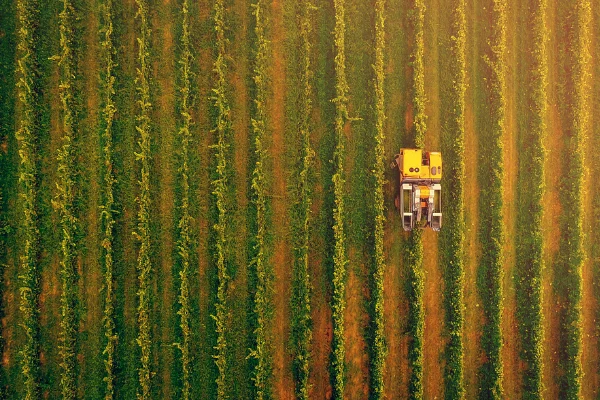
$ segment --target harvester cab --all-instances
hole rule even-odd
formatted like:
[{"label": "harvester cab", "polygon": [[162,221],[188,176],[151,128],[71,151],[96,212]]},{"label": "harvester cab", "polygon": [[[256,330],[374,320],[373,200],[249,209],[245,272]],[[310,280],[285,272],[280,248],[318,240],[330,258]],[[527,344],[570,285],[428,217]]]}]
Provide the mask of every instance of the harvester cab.
[{"label": "harvester cab", "polygon": [[395,204],[402,217],[403,230],[410,231],[415,228],[425,228],[429,227],[436,231],[440,230],[442,223],[441,194],[442,162],[441,152],[424,152],[419,149],[401,149],[399,154],[395,155],[390,167],[399,169],[399,191],[395,199]]}]

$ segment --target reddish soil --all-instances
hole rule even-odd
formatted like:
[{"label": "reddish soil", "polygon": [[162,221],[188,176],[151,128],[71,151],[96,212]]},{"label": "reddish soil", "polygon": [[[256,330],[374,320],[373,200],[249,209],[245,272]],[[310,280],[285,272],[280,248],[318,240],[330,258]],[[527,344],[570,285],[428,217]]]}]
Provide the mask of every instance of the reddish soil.
[{"label": "reddish soil", "polygon": [[[80,359],[80,374],[83,378],[98,372],[91,368],[93,364],[84,361],[96,355],[102,344],[102,307],[103,269],[99,262],[100,258],[98,245],[100,232],[99,219],[99,200],[100,192],[99,183],[100,177],[98,165],[101,165],[97,132],[97,125],[99,98],[97,69],[98,71],[98,21],[96,12],[89,12],[86,24],[89,28],[85,34],[86,56],[82,69],[84,74],[85,82],[87,117],[81,126],[82,141],[89,150],[83,157],[82,162],[86,163],[83,168],[89,178],[90,187],[86,205],[86,215],[82,217],[82,223],[87,224],[87,240],[91,245],[87,245],[85,257],[83,261],[84,267],[80,269],[80,295],[86,308],[85,318],[81,322],[80,331],[88,331],[88,340],[81,342],[80,347],[80,354],[84,362]],[[85,382],[80,388],[85,391]]]},{"label": "reddish soil", "polygon": [[[439,234],[430,230],[426,230],[423,235],[425,280],[424,285],[424,309],[425,313],[424,348],[424,398],[433,399],[443,397],[443,370],[444,366],[443,355],[445,344],[442,334],[444,323],[443,291],[444,285],[438,254],[438,242]],[[440,94],[439,65],[440,59],[438,42],[440,33],[440,23],[439,18],[440,0],[427,0],[424,25],[425,33],[425,79],[427,126],[427,133],[425,139],[425,149],[435,151],[440,150]]]},{"label": "reddish soil", "polygon": [[[312,361],[310,382],[311,388],[311,397],[331,399],[332,394],[329,373],[329,360],[331,348],[332,332],[331,311],[328,305],[325,291],[320,288],[321,290],[314,290],[312,300],[313,334]],[[325,274],[322,263],[313,269],[315,275]]]},{"label": "reddish soil", "polygon": [[271,40],[273,52],[273,64],[271,76],[273,93],[271,113],[272,129],[273,189],[274,196],[272,200],[273,212],[273,229],[275,236],[275,241],[273,263],[275,277],[274,288],[275,313],[273,322],[274,378],[274,396],[279,399],[294,399],[294,384],[291,367],[291,356],[288,350],[289,337],[291,268],[292,262],[288,226],[288,213],[287,205],[291,200],[287,194],[287,188],[285,154],[285,105],[286,85],[284,44],[285,36],[283,26],[284,18],[281,0],[273,0],[272,5],[272,21],[273,31]]},{"label": "reddish soil", "polygon": [[561,168],[560,163],[553,162],[561,158],[562,142],[557,106],[552,102],[549,108],[549,129],[546,144],[547,151],[546,168],[546,191],[544,201],[544,220],[543,218],[545,251],[545,270],[543,276],[543,314],[545,318],[544,370],[543,381],[545,389],[543,398],[558,398],[558,372],[556,367],[559,362],[559,355],[560,321],[557,311],[557,299],[553,288],[554,274],[554,261],[559,248],[560,235],[559,220],[561,209],[558,193],[554,188],[558,188]]},{"label": "reddish soil", "polygon": [[[559,372],[556,367],[559,363],[560,327],[559,315],[556,311],[557,299],[553,288],[554,276],[554,261],[559,248],[560,234],[560,225],[559,221],[561,208],[558,190],[560,181],[561,169],[562,148],[562,133],[557,98],[557,85],[549,84],[548,89],[549,106],[548,111],[548,131],[546,139],[546,166],[545,170],[546,190],[544,198],[544,213],[543,226],[545,249],[545,271],[543,275],[543,314],[545,318],[544,330],[545,330],[543,383],[545,388],[543,398],[558,398],[558,377]],[[548,46],[549,56],[549,82],[557,82],[558,70],[558,49],[554,46]],[[556,21],[556,6],[552,4],[548,8],[547,22],[551,43],[556,43],[558,21]]]},{"label": "reddish soil", "polygon": [[157,127],[157,134],[154,139],[160,149],[156,157],[156,161],[159,167],[155,169],[159,173],[158,180],[160,191],[157,205],[160,210],[160,242],[158,246],[160,251],[160,264],[156,266],[155,293],[162,295],[161,302],[154,312],[159,322],[156,334],[159,338],[160,345],[154,353],[163,399],[172,396],[171,375],[174,352],[170,345],[173,341],[174,333],[172,321],[173,317],[174,306],[177,302],[177,295],[179,288],[173,288],[172,259],[174,240],[172,233],[174,200],[174,175],[175,167],[171,156],[174,152],[177,145],[174,136],[177,131],[177,124],[175,118],[175,86],[172,78],[176,76],[175,63],[175,39],[173,35],[173,24],[181,24],[177,19],[167,18],[160,18],[161,15],[171,15],[171,0],[163,0],[162,5],[158,6],[157,17],[154,22],[153,33],[155,37],[154,43],[159,46],[155,50],[159,55],[154,65],[154,73],[159,89],[159,95],[157,99],[156,118],[159,123]]},{"label": "reddish soil", "polygon": [[[55,254],[48,251],[45,245],[41,256],[47,263],[40,273],[40,295],[39,299],[40,335],[45,344],[59,343],[61,307],[60,302],[60,296],[62,288],[60,278],[60,247]],[[54,64],[51,80],[51,88],[48,95],[48,100],[50,104],[50,142],[48,154],[55,155],[62,144],[62,134],[61,105],[58,88],[59,78],[57,64]],[[60,374],[58,367],[60,360],[58,346],[40,347],[42,373],[54,368],[56,373]],[[55,159],[46,160],[46,168],[41,171],[43,176],[51,182],[57,182],[57,171]],[[44,210],[44,214],[50,214],[53,226],[59,225],[58,217],[51,208]],[[43,392],[46,396],[58,390],[58,382],[54,385],[49,385]],[[49,188],[52,198],[56,198],[56,186],[50,183]],[[57,235],[58,242],[62,239]],[[48,241],[48,235],[44,238]]]},{"label": "reddish soil", "polygon": [[425,289],[424,296],[425,318],[424,345],[424,398],[432,399],[443,397],[443,353],[445,345],[445,341],[442,336],[442,329],[444,321],[444,310],[442,298],[444,283],[438,260],[438,233],[428,230],[423,233],[424,251]]},{"label": "reddish soil", "polygon": [[[368,378],[369,366],[369,361],[367,345],[364,339],[363,333],[368,323],[368,316],[364,310],[365,298],[367,287],[357,272],[364,268],[364,265],[356,265],[351,261],[348,268],[348,277],[346,285],[345,335],[346,363],[347,371],[345,396],[350,399],[359,399],[368,398],[369,392]],[[355,259],[351,251],[351,260]]]},{"label": "reddish soil", "polygon": [[465,242],[465,275],[464,298],[465,309],[464,314],[464,331],[463,335],[464,361],[465,398],[477,398],[478,378],[478,371],[481,364],[481,353],[480,342],[483,314],[477,290],[477,271],[481,248],[477,235],[477,230],[479,223],[479,210],[478,206],[479,190],[477,179],[477,172],[478,144],[475,129],[475,118],[471,101],[467,101],[467,106],[465,112],[466,119],[465,138],[465,165],[466,169],[465,182],[465,219],[466,223]]},{"label": "reddish soil", "polygon": [[[324,248],[323,236],[313,233],[310,238],[315,242],[309,254],[309,266],[311,277],[312,290],[311,305],[313,330],[311,370],[309,380],[311,398],[323,398],[330,399],[332,395],[329,372],[329,365],[332,335],[332,321],[331,310],[329,306],[327,290],[328,286],[327,281],[328,277],[323,255],[319,250]],[[316,219],[323,204],[323,187],[318,183],[314,189],[314,200],[312,206],[312,217]],[[315,131],[313,137],[313,146],[323,137],[325,129],[317,111],[314,110]]]},{"label": "reddish soil", "polygon": [[[408,308],[403,288],[404,284],[402,273],[402,253],[398,242],[401,236],[400,232],[392,223],[388,221],[385,232],[385,240],[386,268],[384,276],[384,304],[385,334],[388,352],[386,362],[384,384],[388,398],[406,398],[407,394],[408,370],[407,362],[408,340],[404,333]],[[398,215],[392,207],[387,214],[387,220],[398,222]],[[392,196],[392,191],[388,190],[389,195]]]}]

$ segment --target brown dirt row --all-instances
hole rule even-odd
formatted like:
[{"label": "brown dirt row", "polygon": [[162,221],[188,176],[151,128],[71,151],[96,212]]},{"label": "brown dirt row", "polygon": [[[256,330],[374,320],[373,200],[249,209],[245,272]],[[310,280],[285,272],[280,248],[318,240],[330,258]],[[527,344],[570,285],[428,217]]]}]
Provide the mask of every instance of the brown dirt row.
[{"label": "brown dirt row", "polygon": [[[49,243],[44,241],[60,241],[59,236],[48,232],[44,233],[40,230],[41,234],[40,247],[42,251],[42,258],[46,260],[40,274],[40,336],[41,341],[40,354],[42,376],[46,374],[61,374],[58,366],[61,361],[57,346],[51,346],[59,343],[60,321],[60,268],[58,247],[56,253]],[[60,79],[58,65],[54,63],[49,81],[50,87],[44,99],[50,106],[50,135],[49,146],[47,150],[48,157],[42,160],[41,179],[47,182],[40,186],[45,186],[53,200],[56,195],[56,188],[53,183],[57,181],[56,155],[62,144],[62,132],[61,105],[58,87]],[[59,223],[58,218],[51,207],[39,211],[40,219],[48,219],[56,227]],[[41,391],[44,396],[59,395],[59,380],[54,384],[48,386]]]},{"label": "brown dirt row", "polygon": [[548,97],[549,101],[548,116],[548,128],[546,140],[546,191],[544,201],[544,217],[543,221],[544,233],[545,270],[543,275],[543,314],[545,319],[544,362],[543,381],[545,389],[544,398],[558,398],[558,372],[556,367],[559,362],[558,352],[559,348],[560,329],[557,308],[557,300],[553,286],[554,278],[554,261],[559,247],[560,235],[560,227],[559,220],[561,209],[558,188],[560,183],[561,167],[560,162],[562,155],[562,134],[556,85],[558,74],[557,26],[561,26],[557,20],[556,2],[549,2],[547,18],[548,29],[550,33],[549,58],[549,76]]},{"label": "brown dirt row", "polygon": [[[444,345],[445,341],[442,336],[442,331],[444,323],[443,291],[444,283],[438,255],[438,233],[428,230],[423,234],[425,279],[424,286],[424,306],[425,310],[424,351],[424,397],[433,399],[443,397],[443,372],[444,364],[443,359]],[[427,0],[425,15],[425,81],[427,125],[427,133],[425,139],[425,150],[439,151],[440,147],[441,120],[440,115],[440,61],[439,46],[440,36],[444,34],[440,29],[440,0]]]},{"label": "brown dirt row", "polygon": [[[321,211],[325,202],[325,195],[324,178],[318,177],[313,192],[313,200],[311,212],[313,231],[310,238],[312,242],[309,251],[309,266],[312,289],[311,307],[313,330],[311,369],[308,383],[311,387],[310,396],[329,399],[332,395],[329,368],[332,334],[332,318],[328,292],[329,284],[328,279],[327,262],[325,258],[326,240],[325,231],[319,224],[326,219]],[[311,139],[316,155],[314,168],[316,177],[323,173],[324,168],[319,157],[319,146],[329,134],[325,113],[318,106],[322,104],[317,97],[313,109],[313,130]],[[322,71],[323,66],[318,63],[323,61],[325,55],[318,51],[325,47],[321,41],[323,33],[319,31],[319,23],[325,23],[323,14],[328,9],[324,6],[315,12],[315,20],[313,24],[314,40],[313,48],[314,72],[315,76],[314,87],[317,96],[318,84],[317,78]]]},{"label": "brown dirt row", "polygon": [[[138,166],[134,159],[134,151],[138,151],[135,123],[128,121],[124,126],[126,137],[123,141],[120,155],[123,159],[123,171],[115,171],[116,176],[120,175],[123,188],[122,210],[122,232],[118,233],[122,242],[124,259],[122,263],[122,288],[117,284],[117,291],[123,299],[122,329],[120,333],[119,343],[134,343],[137,335],[137,289],[138,285],[137,272],[137,243],[133,240],[131,235],[137,228],[137,205],[134,199],[138,192],[137,175]],[[122,7],[123,34],[121,41],[123,58],[119,64],[123,71],[123,79],[130,81],[122,83],[129,89],[133,88],[132,82],[135,78],[137,46],[136,42],[137,34],[135,19],[136,9],[135,0],[124,0]],[[119,362],[123,362],[124,392],[132,396],[137,392],[137,374],[135,352],[139,349],[135,347],[128,351],[123,348]],[[136,112],[135,95],[131,92],[124,96],[129,102],[122,102],[123,110],[118,111],[125,118],[133,118]]]},{"label": "brown dirt row", "polygon": [[[363,331],[367,325],[367,320],[368,316],[364,306],[366,291],[367,287],[361,274],[361,270],[365,268],[364,264],[360,265],[353,264],[351,260],[348,269],[348,278],[346,284],[345,336],[346,344],[346,364],[347,368],[346,385],[346,397],[350,399],[361,399],[368,398],[369,393],[368,376],[369,359],[367,345],[363,335]],[[351,254],[350,260],[355,259]]]},{"label": "brown dirt row", "polygon": [[175,151],[178,147],[175,139],[178,126],[175,119],[176,87],[174,83],[176,74],[175,48],[174,25],[180,25],[180,20],[170,17],[181,13],[174,13],[171,0],[164,0],[156,6],[156,12],[153,16],[153,31],[155,47],[154,52],[157,56],[154,63],[154,78],[158,88],[155,111],[157,124],[155,142],[159,150],[155,157],[155,169],[158,173],[157,179],[159,191],[156,207],[158,208],[160,221],[158,251],[159,256],[155,271],[154,290],[161,303],[155,305],[154,314],[158,325],[155,331],[157,345],[154,352],[154,360],[161,396],[166,399],[173,395],[171,377],[174,358],[174,349],[171,345],[174,337],[173,323],[178,320],[173,314],[179,288],[173,287],[173,254],[174,240],[173,233],[177,226],[174,216],[175,199],[174,190],[174,175],[176,168],[173,164]]},{"label": "brown dirt row", "polygon": [[79,272],[80,300],[85,306],[85,318],[81,322],[80,332],[88,332],[88,340],[82,341],[80,346],[80,390],[91,392],[101,389],[96,387],[88,387],[86,383],[92,384],[102,382],[93,378],[105,372],[94,368],[96,364],[91,361],[100,354],[103,336],[101,331],[102,327],[102,316],[101,293],[104,286],[102,270],[100,265],[99,238],[100,233],[99,206],[100,194],[99,181],[100,177],[99,170],[100,161],[99,156],[99,138],[97,128],[98,109],[99,105],[98,76],[98,16],[96,12],[87,9],[88,13],[86,17],[85,46],[86,50],[82,68],[85,81],[83,87],[85,91],[87,116],[80,126],[80,134],[86,150],[81,155],[85,164],[81,166],[89,180],[90,187],[86,207],[85,224],[87,225],[86,240],[86,252]]},{"label": "brown dirt row", "polygon": [[[385,190],[387,211],[384,229],[384,246],[386,258],[386,269],[384,273],[384,299],[385,337],[388,350],[384,378],[385,392],[389,399],[401,399],[407,397],[408,383],[408,337],[405,333],[408,308],[405,293],[405,276],[403,263],[402,236],[402,228],[393,200],[397,188],[396,175],[387,171],[388,184]],[[408,78],[405,73],[405,65],[408,60],[406,39],[404,33],[406,26],[406,16],[404,11],[408,8],[408,2],[387,2],[388,14],[386,20],[386,51],[385,55],[386,71],[386,123],[385,127],[386,141],[386,154],[394,155],[398,152],[409,118],[405,117],[408,102],[407,89]]]},{"label": "brown dirt row", "polygon": [[[250,21],[250,0],[234,0],[231,5],[231,10],[226,12],[231,35],[229,50],[230,87],[232,91],[231,112],[233,135],[234,158],[228,161],[234,164],[235,175],[233,183],[236,191],[236,209],[232,210],[234,223],[236,227],[235,237],[232,238],[237,264],[237,272],[235,277],[230,283],[228,294],[228,306],[231,311],[230,339],[229,343],[234,360],[228,371],[230,382],[238,382],[241,376],[248,378],[251,372],[248,368],[248,327],[246,314],[250,300],[248,294],[248,262],[247,245],[249,238],[247,225],[248,187],[250,166],[247,160],[251,149],[250,142],[250,89],[248,85],[251,68],[251,50],[250,39],[252,35]],[[252,383],[243,381],[232,388],[231,397],[250,396],[247,392]]]},{"label": "brown dirt row", "polygon": [[212,376],[211,368],[214,364],[211,350],[206,350],[205,343],[211,343],[209,332],[213,322],[210,316],[210,290],[213,280],[209,275],[210,271],[209,266],[210,251],[209,246],[209,201],[212,188],[210,181],[209,165],[213,164],[213,152],[209,150],[209,146],[213,143],[212,122],[206,112],[212,102],[209,97],[213,79],[213,54],[210,47],[200,45],[213,41],[213,31],[198,33],[198,27],[208,22],[211,16],[210,1],[202,0],[197,6],[198,13],[197,17],[191,19],[192,31],[200,38],[199,42],[194,44],[198,73],[193,81],[198,85],[197,102],[193,111],[194,130],[192,130],[199,163],[204,167],[200,168],[197,183],[194,194],[194,200],[198,202],[198,213],[195,217],[195,228],[198,233],[197,251],[198,271],[197,282],[195,288],[198,298],[198,305],[199,315],[195,316],[195,323],[198,330],[194,350],[199,354],[195,371],[198,375],[199,384],[195,393],[210,393],[208,385],[213,383],[208,379]]}]

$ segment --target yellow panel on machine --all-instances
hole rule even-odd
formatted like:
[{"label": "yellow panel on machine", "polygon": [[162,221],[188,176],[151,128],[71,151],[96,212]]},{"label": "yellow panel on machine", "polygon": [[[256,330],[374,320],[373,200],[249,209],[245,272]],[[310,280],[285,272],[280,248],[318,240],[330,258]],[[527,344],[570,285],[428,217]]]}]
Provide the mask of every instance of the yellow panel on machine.
[{"label": "yellow panel on machine", "polygon": [[401,149],[392,162],[392,168],[399,168],[399,190],[396,196],[395,203],[402,216],[404,230],[409,231],[415,227],[422,228],[430,227],[435,231],[439,231],[442,223],[441,198],[442,157],[440,152],[424,152],[419,149]]},{"label": "yellow panel on machine", "polygon": [[396,158],[402,176],[400,180],[431,180],[439,183],[442,177],[442,160],[441,153],[437,152],[425,152],[423,155],[423,151],[419,149],[402,149]]}]

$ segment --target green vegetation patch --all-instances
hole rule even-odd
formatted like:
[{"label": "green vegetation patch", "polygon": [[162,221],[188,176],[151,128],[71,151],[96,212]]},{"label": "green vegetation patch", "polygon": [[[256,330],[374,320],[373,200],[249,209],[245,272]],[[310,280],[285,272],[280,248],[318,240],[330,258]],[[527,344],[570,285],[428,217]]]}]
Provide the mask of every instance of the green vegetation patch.
[{"label": "green vegetation patch", "polygon": [[175,345],[181,353],[182,399],[189,400],[191,392],[191,383],[190,376],[192,359],[191,350],[192,333],[191,328],[190,279],[190,262],[192,246],[192,218],[190,212],[190,143],[192,138],[191,89],[191,74],[192,51],[190,32],[190,17],[189,0],[184,0],[182,6],[182,28],[180,41],[181,51],[179,58],[179,73],[180,77],[179,98],[179,143],[181,150],[181,162],[178,173],[181,181],[180,208],[180,215],[178,223],[178,235],[177,249],[181,266],[179,273],[180,281],[178,300],[179,304],[178,314],[180,318],[179,324],[181,332],[181,342]]},{"label": "green vegetation patch", "polygon": [[485,355],[485,359],[479,372],[479,394],[480,398],[499,399],[503,397],[503,370],[501,354],[502,342],[501,322],[502,318],[502,279],[504,234],[503,217],[503,179],[504,175],[503,154],[503,142],[505,127],[506,101],[505,94],[506,79],[505,74],[507,7],[506,0],[494,0],[489,3],[488,15],[492,22],[487,42],[488,46],[484,56],[484,88],[487,101],[486,128],[481,132],[479,151],[480,156],[479,183],[481,190],[479,206],[480,214],[479,238],[482,245],[482,253],[478,273],[478,290],[483,306],[484,321],[481,339],[481,346]]},{"label": "green vegetation patch", "polygon": [[214,164],[214,169],[211,173],[212,178],[214,213],[211,223],[213,239],[213,261],[216,267],[217,286],[213,318],[215,322],[215,331],[216,337],[213,357],[217,370],[216,381],[216,396],[219,400],[228,398],[228,371],[227,358],[228,346],[227,339],[229,327],[230,312],[228,302],[228,285],[230,281],[230,241],[227,225],[230,219],[231,170],[229,159],[231,140],[231,121],[227,78],[228,69],[226,47],[227,42],[225,16],[225,0],[217,0],[214,5],[213,20],[216,43],[214,69],[215,79],[212,97],[215,116],[214,131],[216,138],[215,143],[212,147],[215,155]]},{"label": "green vegetation patch", "polygon": [[38,71],[36,52],[37,33],[36,28],[39,22],[38,2],[34,0],[19,0],[17,3],[18,27],[17,56],[18,63],[17,76],[17,102],[20,112],[16,136],[18,143],[20,159],[19,164],[19,194],[23,213],[21,217],[22,243],[20,262],[20,318],[25,338],[20,351],[21,371],[23,382],[22,396],[26,399],[36,399],[39,395],[39,376],[40,372],[39,353],[40,349],[39,336],[39,294],[40,290],[38,262],[39,250],[38,202],[37,195],[38,179],[37,148],[39,132],[38,118],[40,105],[35,82]]},{"label": "green vegetation patch", "polygon": [[138,221],[135,235],[139,241],[138,262],[138,316],[138,330],[137,343],[140,349],[138,399],[149,399],[151,395],[151,383],[153,374],[151,370],[152,358],[152,345],[150,312],[151,308],[151,284],[152,280],[151,247],[151,209],[150,186],[151,154],[151,123],[150,114],[152,108],[150,90],[151,63],[149,59],[151,34],[148,3],[144,0],[136,0],[137,12],[136,16],[139,20],[137,68],[136,86],[138,111],[136,129],[138,134],[137,141],[139,148],[135,155],[139,165],[140,171],[138,203]]},{"label": "green vegetation patch", "polygon": [[333,398],[343,398],[345,381],[345,335],[344,312],[346,304],[345,294],[347,259],[346,236],[344,227],[345,207],[345,174],[344,170],[345,156],[345,141],[344,128],[349,119],[347,106],[348,102],[347,94],[349,89],[346,77],[345,38],[345,0],[334,0],[335,15],[334,44],[336,52],[335,61],[336,97],[332,100],[336,107],[335,130],[335,148],[333,156],[334,173],[332,177],[334,201],[333,210],[333,231],[334,239],[333,262],[333,283],[332,308],[333,330],[331,366],[332,370]]},{"label": "green vegetation patch", "polygon": [[461,399],[464,394],[463,334],[464,318],[463,288],[464,284],[465,206],[464,192],[465,170],[465,103],[466,81],[466,17],[464,0],[454,0],[452,4],[452,12],[450,16],[450,39],[448,53],[448,63],[450,74],[447,85],[448,91],[443,101],[447,114],[442,132],[442,152],[444,159],[445,176],[442,183],[445,197],[444,203],[448,205],[444,210],[444,226],[441,232],[441,263],[443,272],[445,289],[443,293],[443,299],[445,311],[444,330],[447,342],[444,352],[445,363],[444,386],[444,395],[446,399]]},{"label": "green vegetation patch", "polygon": [[381,400],[384,396],[384,374],[385,360],[387,351],[385,342],[384,319],[384,275],[385,271],[384,234],[385,213],[384,196],[386,156],[384,143],[385,139],[385,73],[384,69],[385,61],[385,0],[377,0],[375,4],[375,62],[374,66],[375,74],[374,88],[376,101],[375,108],[375,144],[374,148],[375,162],[372,171],[375,182],[374,195],[374,251],[373,258],[374,264],[371,294],[372,311],[371,316],[372,332],[370,373],[371,377],[371,398]]},{"label": "green vegetation patch", "polygon": [[520,155],[517,198],[518,206],[517,241],[515,280],[517,303],[517,317],[519,324],[521,358],[524,362],[524,372],[522,384],[524,398],[533,399],[542,399],[543,344],[542,287],[543,255],[543,240],[542,223],[543,211],[545,150],[544,143],[546,129],[548,65],[546,48],[548,31],[545,24],[547,4],[546,0],[534,0],[529,2],[529,9],[526,19],[533,32],[527,43],[527,70],[526,74],[528,83],[527,97],[527,125],[520,134]]},{"label": "green vegetation patch", "polygon": [[566,22],[573,28],[567,32],[567,51],[565,60],[566,84],[563,92],[565,107],[564,124],[566,132],[564,140],[564,156],[562,162],[564,174],[561,180],[560,191],[560,199],[562,210],[560,222],[561,230],[561,238],[557,263],[557,284],[556,289],[562,304],[561,317],[561,349],[560,366],[565,374],[560,378],[559,397],[566,399],[577,399],[580,395],[583,375],[581,359],[582,351],[582,271],[584,259],[583,238],[583,208],[584,146],[588,119],[589,73],[588,65],[590,58],[590,28],[591,6],[588,0],[576,0],[569,8]]},{"label": "green vegetation patch", "polygon": [[116,63],[114,58],[116,52],[113,39],[113,0],[106,0],[101,4],[100,13],[100,44],[101,60],[100,79],[101,105],[99,131],[101,147],[101,179],[102,183],[101,196],[101,214],[100,212],[102,234],[101,244],[102,252],[101,256],[104,279],[104,285],[103,322],[105,341],[103,354],[105,369],[104,381],[106,385],[104,393],[105,400],[112,400],[115,396],[115,353],[118,340],[115,318],[115,290],[114,267],[114,243],[115,207],[114,186],[116,182],[113,169],[114,153],[113,145],[114,121],[117,110],[115,100],[115,71]]},{"label": "green vegetation patch", "polygon": [[265,146],[266,134],[266,104],[269,79],[268,70],[269,43],[266,38],[266,28],[269,22],[263,0],[258,0],[252,6],[252,13],[255,19],[254,33],[256,42],[255,47],[253,72],[254,94],[253,116],[251,120],[254,166],[252,172],[250,199],[253,206],[250,218],[253,222],[251,231],[253,246],[250,264],[251,274],[254,278],[253,311],[254,329],[252,333],[252,345],[249,356],[254,361],[252,375],[254,398],[261,400],[272,397],[272,338],[269,331],[273,312],[272,296],[273,284],[273,270],[267,256],[267,246],[269,223],[267,216],[267,210],[269,203],[265,166],[269,154]]},{"label": "green vegetation patch", "polygon": [[68,0],[63,0],[63,9],[59,16],[60,42],[60,55],[58,56],[60,72],[60,80],[59,89],[61,105],[61,115],[62,145],[58,154],[58,180],[57,185],[58,193],[54,203],[60,217],[61,239],[61,255],[60,264],[61,286],[61,330],[60,335],[61,375],[60,386],[63,399],[74,399],[77,394],[77,385],[76,381],[77,371],[77,334],[79,326],[79,320],[77,311],[78,295],[77,287],[78,277],[76,261],[78,250],[75,236],[79,228],[79,224],[74,210],[76,193],[75,186],[75,144],[77,133],[77,128],[75,104],[75,65],[73,21],[76,17],[76,12],[72,3]]},{"label": "green vegetation patch", "polygon": [[[408,396],[412,399],[421,399],[423,395],[423,349],[424,327],[424,302],[423,298],[424,286],[423,251],[422,234],[421,229],[416,229],[408,234],[408,239],[405,243],[404,262],[408,269],[407,286],[407,297],[409,305],[408,320],[408,333],[409,337],[408,360],[410,373],[408,387]],[[412,75],[412,91],[413,125],[410,145],[423,150],[425,143],[425,135],[427,128],[425,109],[426,98],[425,94],[424,59],[424,20],[426,8],[424,0],[416,0],[411,11],[411,21],[414,41],[411,55]]]},{"label": "green vegetation patch", "polygon": [[311,132],[313,128],[311,121],[314,97],[312,52],[314,37],[312,21],[316,9],[312,0],[308,0],[305,4],[296,9],[299,33],[298,48],[300,68],[300,88],[297,101],[299,109],[299,116],[297,125],[297,141],[300,145],[298,160],[295,166],[295,180],[296,184],[293,196],[296,200],[292,208],[292,219],[294,263],[291,306],[291,340],[293,348],[293,370],[295,381],[295,395],[298,400],[308,400],[310,392],[309,380],[312,357],[311,348],[312,336],[311,295],[312,291],[309,264],[309,252],[311,236],[310,232],[311,220],[311,208],[313,196],[311,173],[314,163],[315,154],[311,142]]}]

